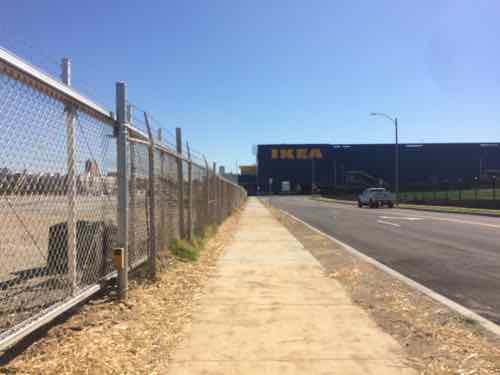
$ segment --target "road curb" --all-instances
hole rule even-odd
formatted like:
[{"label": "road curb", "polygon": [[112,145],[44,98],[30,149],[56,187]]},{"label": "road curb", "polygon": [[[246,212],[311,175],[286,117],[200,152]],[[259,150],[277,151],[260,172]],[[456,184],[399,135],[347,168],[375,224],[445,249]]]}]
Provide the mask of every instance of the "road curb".
[{"label": "road curb", "polygon": [[394,277],[412,288],[417,290],[444,305],[464,317],[477,323],[489,332],[500,337],[500,326],[489,320],[481,316],[462,305],[457,303],[442,295],[428,288],[412,279],[385,265],[373,258],[366,255],[345,243],[325,233],[284,210],[277,208],[281,213],[306,226],[312,230],[330,239],[344,248],[353,255],[365,261],[386,273]]}]

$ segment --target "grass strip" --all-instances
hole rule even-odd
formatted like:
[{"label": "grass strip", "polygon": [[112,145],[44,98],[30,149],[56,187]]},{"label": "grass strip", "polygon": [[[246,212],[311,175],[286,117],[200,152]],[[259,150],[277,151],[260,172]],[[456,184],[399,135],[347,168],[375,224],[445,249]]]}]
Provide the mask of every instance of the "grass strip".
[{"label": "grass strip", "polygon": [[183,239],[175,239],[170,243],[169,248],[173,255],[177,257],[180,260],[185,261],[189,261],[193,262],[198,260],[200,253],[205,247],[208,240],[216,233],[217,229],[216,225],[209,225],[204,228],[199,234],[194,236],[191,240]]}]

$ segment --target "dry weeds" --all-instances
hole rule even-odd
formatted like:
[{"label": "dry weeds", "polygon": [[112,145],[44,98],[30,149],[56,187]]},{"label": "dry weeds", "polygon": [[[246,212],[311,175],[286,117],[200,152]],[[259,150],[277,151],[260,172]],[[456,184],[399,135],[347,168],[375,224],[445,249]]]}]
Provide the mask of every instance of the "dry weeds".
[{"label": "dry weeds", "polygon": [[487,375],[500,374],[500,339],[485,331],[478,325],[466,319],[425,295],[411,288],[357,257],[353,256],[336,243],[276,210],[272,208],[273,213],[290,231],[318,260],[322,264],[329,276],[342,284],[356,303],[366,310],[383,330],[393,336],[407,352],[408,364],[416,369],[423,375]]}]

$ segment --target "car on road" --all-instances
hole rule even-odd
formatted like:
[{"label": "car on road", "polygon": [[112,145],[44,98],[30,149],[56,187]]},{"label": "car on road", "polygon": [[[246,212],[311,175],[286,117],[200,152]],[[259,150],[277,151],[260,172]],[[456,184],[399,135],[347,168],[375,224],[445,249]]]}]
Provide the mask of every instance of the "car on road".
[{"label": "car on road", "polygon": [[395,200],[395,195],[384,188],[366,188],[358,197],[358,207],[362,207],[365,205],[371,208],[376,208],[385,205],[391,208],[394,206]]}]

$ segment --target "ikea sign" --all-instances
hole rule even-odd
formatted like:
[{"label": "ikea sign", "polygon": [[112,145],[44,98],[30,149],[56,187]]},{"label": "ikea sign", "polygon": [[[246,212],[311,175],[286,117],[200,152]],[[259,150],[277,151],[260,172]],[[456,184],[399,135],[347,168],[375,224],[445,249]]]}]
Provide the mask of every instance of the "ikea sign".
[{"label": "ikea sign", "polygon": [[324,159],[320,148],[299,148],[295,149],[291,148],[277,148],[275,149],[271,149],[271,159],[280,160],[301,160]]}]

